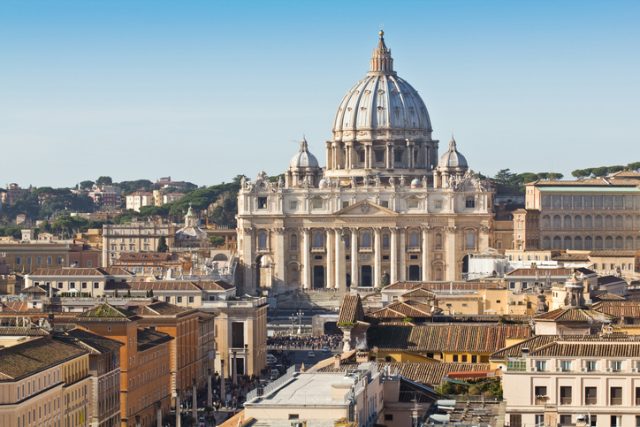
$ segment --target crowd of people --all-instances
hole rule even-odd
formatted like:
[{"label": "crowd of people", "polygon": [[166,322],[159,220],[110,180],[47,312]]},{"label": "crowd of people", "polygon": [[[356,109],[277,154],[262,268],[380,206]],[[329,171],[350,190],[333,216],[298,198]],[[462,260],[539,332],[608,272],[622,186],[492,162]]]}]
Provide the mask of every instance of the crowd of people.
[{"label": "crowd of people", "polygon": [[332,350],[334,350],[341,348],[343,336],[338,334],[315,336],[296,336],[284,334],[268,337],[267,344],[270,348],[283,350],[288,349],[300,349],[319,350],[325,348]]}]

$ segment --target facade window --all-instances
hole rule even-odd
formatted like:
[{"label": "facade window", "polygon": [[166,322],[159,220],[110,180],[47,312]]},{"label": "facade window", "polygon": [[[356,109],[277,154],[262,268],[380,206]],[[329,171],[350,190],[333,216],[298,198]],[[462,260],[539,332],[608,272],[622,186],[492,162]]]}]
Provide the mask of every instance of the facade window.
[{"label": "facade window", "polygon": [[312,200],[312,209],[322,209],[324,205],[324,202],[322,198],[317,197],[313,199]]},{"label": "facade window", "polygon": [[419,206],[419,200],[416,198],[412,198],[414,197],[407,199],[407,208],[410,209],[417,209]]},{"label": "facade window", "polygon": [[611,361],[611,371],[614,372],[621,372],[622,368],[622,361],[616,360],[615,361]]},{"label": "facade window", "polygon": [[435,236],[435,250],[442,250],[442,235],[439,233],[438,232]]},{"label": "facade window", "polygon": [[615,405],[617,406],[622,405],[622,387],[611,387],[610,390],[610,403],[612,406]]},{"label": "facade window", "polygon": [[385,249],[389,249],[390,247],[390,236],[388,233],[384,233],[382,236],[382,248]]},{"label": "facade window", "polygon": [[572,424],[572,416],[570,415],[560,415],[560,425],[563,426],[568,426]]},{"label": "facade window", "polygon": [[568,386],[561,386],[560,389],[560,404],[563,405],[567,405],[571,404],[572,400],[572,387]]},{"label": "facade window", "polygon": [[265,231],[260,231],[258,234],[258,250],[267,250],[267,232]]},{"label": "facade window", "polygon": [[563,372],[571,372],[572,362],[568,360],[563,360],[561,361],[560,362],[560,370]]},{"label": "facade window", "polygon": [[522,420],[522,415],[520,414],[510,414],[509,417],[509,426],[512,427],[523,427]]},{"label": "facade window", "polygon": [[177,303],[182,303],[182,296],[179,296],[177,297],[176,298]]},{"label": "facade window", "polygon": [[545,386],[535,386],[534,389],[535,404],[538,405],[545,404],[547,400],[547,387]]},{"label": "facade window", "polygon": [[470,230],[465,233],[465,248],[468,249],[475,249],[476,244],[475,239],[475,232]]},{"label": "facade window", "polygon": [[409,235],[409,248],[414,249],[418,249],[420,246],[420,237],[418,232],[416,231],[412,231]]},{"label": "facade window", "polygon": [[70,282],[69,285],[69,289],[75,289],[75,282]]},{"label": "facade window", "polygon": [[290,200],[289,203],[289,209],[292,210],[297,210],[298,206],[298,202],[295,200]]},{"label": "facade window", "polygon": [[622,417],[618,415],[611,415],[610,418],[610,427],[622,427]]},{"label": "facade window", "polygon": [[635,405],[640,405],[640,387],[636,387],[635,390]]},{"label": "facade window", "polygon": [[93,284],[93,288],[95,289],[99,289],[99,282],[94,282]]},{"label": "facade window", "polygon": [[467,197],[465,201],[465,208],[475,208],[475,199],[472,197]]},{"label": "facade window", "polygon": [[325,235],[324,231],[313,231],[312,236],[312,247],[315,249],[320,249],[324,248],[325,244]]},{"label": "facade window", "polygon": [[593,360],[589,360],[587,361],[586,362],[586,368],[587,372],[592,372],[596,371],[597,367],[597,361]]},{"label": "facade window", "polygon": [[370,249],[372,246],[372,238],[371,231],[365,230],[360,235],[360,247]]},{"label": "facade window", "polygon": [[189,296],[188,298],[188,302],[190,303],[194,303],[194,298],[193,296]]},{"label": "facade window", "polygon": [[87,289],[87,282],[82,282],[81,287],[83,289]]},{"label": "facade window", "polygon": [[535,361],[535,370],[539,372],[543,372],[546,371],[546,361],[542,360],[539,360]]},{"label": "facade window", "polygon": [[257,200],[257,208],[260,209],[267,209],[268,204],[267,201],[268,200],[267,197],[263,197],[265,196],[261,197],[258,197]]},{"label": "facade window", "polygon": [[595,387],[585,387],[584,391],[586,392],[584,393],[585,399],[585,405],[596,405],[597,403],[597,388]]},{"label": "facade window", "polygon": [[232,336],[232,348],[243,348],[245,343],[244,334],[244,322],[232,322],[231,334]]},{"label": "facade window", "polygon": [[536,427],[545,427],[544,418],[544,414],[535,414],[534,418],[535,426]]},{"label": "facade window", "polygon": [[442,200],[437,200],[434,202],[434,206],[436,210],[438,210],[442,209]]},{"label": "facade window", "polygon": [[297,250],[298,248],[298,237],[296,234],[292,234],[290,237],[289,244],[289,249],[292,250]]}]

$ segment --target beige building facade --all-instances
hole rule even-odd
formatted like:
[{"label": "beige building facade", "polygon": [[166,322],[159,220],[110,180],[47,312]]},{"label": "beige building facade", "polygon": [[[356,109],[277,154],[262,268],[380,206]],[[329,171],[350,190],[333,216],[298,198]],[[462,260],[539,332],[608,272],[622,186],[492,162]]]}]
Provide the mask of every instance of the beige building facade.
[{"label": "beige building facade", "polygon": [[424,103],[416,91],[393,70],[393,60],[381,33],[379,43],[372,54],[370,72],[348,92],[339,106],[333,126],[333,136],[326,144],[326,167],[322,169],[304,139],[291,161],[283,179],[272,183],[264,172],[251,182],[243,180],[238,198],[238,251],[241,257],[244,291],[254,293],[258,288],[277,293],[294,289],[320,289],[375,288],[400,280],[455,280],[461,278],[466,267],[467,255],[486,251],[489,246],[492,223],[492,191],[469,168],[467,160],[457,149],[456,141],[452,138],[447,151],[438,157],[438,140],[433,140],[430,118]]},{"label": "beige building facade", "polygon": [[108,267],[118,259],[121,253],[134,252],[153,252],[157,251],[160,239],[164,238],[168,246],[172,248],[175,234],[175,226],[168,224],[158,224],[150,222],[136,222],[128,224],[104,224],[102,232],[102,267]]}]

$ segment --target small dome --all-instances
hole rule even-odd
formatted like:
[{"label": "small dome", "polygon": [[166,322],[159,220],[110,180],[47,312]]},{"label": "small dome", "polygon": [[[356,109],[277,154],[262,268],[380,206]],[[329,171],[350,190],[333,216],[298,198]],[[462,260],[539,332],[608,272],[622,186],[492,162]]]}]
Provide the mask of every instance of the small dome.
[{"label": "small dome", "polygon": [[418,178],[414,178],[411,182],[411,188],[416,188],[420,187],[421,183],[421,182]]},{"label": "small dome", "polygon": [[326,189],[328,186],[328,181],[324,178],[322,178],[319,182],[318,186],[319,186],[320,189]]},{"label": "small dome", "polygon": [[457,150],[456,142],[453,136],[449,143],[449,147],[448,151],[443,154],[440,158],[438,165],[439,168],[468,169],[468,164],[466,158],[459,152]]},{"label": "small dome", "polygon": [[300,144],[300,148],[298,152],[293,157],[290,162],[290,168],[296,169],[301,168],[319,168],[318,162],[315,156],[309,152],[308,147],[308,143],[304,137]]}]

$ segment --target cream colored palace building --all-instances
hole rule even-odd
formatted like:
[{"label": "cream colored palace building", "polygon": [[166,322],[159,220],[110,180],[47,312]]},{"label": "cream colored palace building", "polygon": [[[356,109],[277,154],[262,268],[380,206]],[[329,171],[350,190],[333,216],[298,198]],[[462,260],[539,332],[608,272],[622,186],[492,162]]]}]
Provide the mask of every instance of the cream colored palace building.
[{"label": "cream colored palace building", "polygon": [[379,42],[372,55],[369,72],[347,92],[338,108],[333,125],[332,139],[326,142],[326,167],[322,168],[304,140],[290,162],[284,178],[272,183],[263,171],[254,181],[243,180],[238,202],[238,246],[242,264],[244,292],[256,292],[258,287],[277,293],[288,290],[332,288],[344,291],[350,288],[373,288],[397,281],[458,280],[462,278],[467,255],[485,251],[489,248],[492,223],[492,190],[469,169],[465,156],[459,153],[453,137],[442,157],[438,155],[438,141],[432,138],[432,126],[426,106],[416,90],[394,71],[392,58],[381,31]]}]

